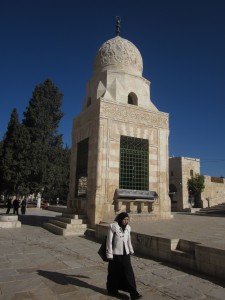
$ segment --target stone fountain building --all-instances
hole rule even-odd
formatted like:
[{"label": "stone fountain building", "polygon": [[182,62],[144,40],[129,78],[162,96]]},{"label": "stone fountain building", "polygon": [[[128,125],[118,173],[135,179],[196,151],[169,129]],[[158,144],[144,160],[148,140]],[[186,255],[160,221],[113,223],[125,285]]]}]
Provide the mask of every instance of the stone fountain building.
[{"label": "stone fountain building", "polygon": [[[86,95],[83,103],[82,112],[76,116],[73,123],[70,186],[67,206],[75,212],[86,214],[92,227],[102,221],[107,220],[112,220],[119,211],[128,211],[132,218],[152,219],[171,218],[171,205],[168,188],[168,138],[169,134],[168,113],[160,112],[152,102],[150,96],[150,82],[142,76],[143,68],[142,56],[136,46],[129,41],[117,35],[117,36],[103,43],[98,51],[94,61],[93,75],[87,84]],[[127,197],[120,199],[116,194],[117,189],[138,192],[136,199]],[[146,191],[154,191],[157,196],[153,202],[138,196]]]}]

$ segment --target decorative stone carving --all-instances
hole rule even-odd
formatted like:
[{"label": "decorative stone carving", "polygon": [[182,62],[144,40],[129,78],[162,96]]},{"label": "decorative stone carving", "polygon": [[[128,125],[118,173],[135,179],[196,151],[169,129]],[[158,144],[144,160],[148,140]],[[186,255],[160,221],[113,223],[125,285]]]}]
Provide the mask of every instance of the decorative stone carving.
[{"label": "decorative stone carving", "polygon": [[127,107],[121,105],[119,106],[116,104],[102,101],[101,104],[101,109],[100,113],[101,117],[111,118],[115,120],[121,120],[129,122],[142,124],[147,125],[164,128],[167,129],[168,127],[168,116],[167,114],[157,113],[153,113],[149,111],[145,111],[141,109],[138,109],[135,105],[135,108]]},{"label": "decorative stone carving", "polygon": [[139,51],[134,44],[127,40],[118,36],[105,42],[100,48],[96,56],[94,66],[94,70],[95,72],[99,71],[103,71],[107,69],[116,69],[113,67],[117,66],[117,69],[120,69],[128,71],[139,76],[142,76],[143,67],[143,63],[141,55]]},{"label": "decorative stone carving", "polygon": [[94,128],[95,123],[94,122],[89,125],[85,127],[82,127],[77,130],[76,135],[74,139],[75,142],[77,143],[91,136],[92,136]]}]

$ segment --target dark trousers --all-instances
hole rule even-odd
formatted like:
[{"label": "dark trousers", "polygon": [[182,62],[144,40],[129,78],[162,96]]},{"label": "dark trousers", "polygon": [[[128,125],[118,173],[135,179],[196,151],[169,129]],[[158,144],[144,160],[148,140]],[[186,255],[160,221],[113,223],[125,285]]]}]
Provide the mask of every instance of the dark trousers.
[{"label": "dark trousers", "polygon": [[26,213],[26,206],[22,206],[21,209],[21,213],[24,214]]},{"label": "dark trousers", "polygon": [[18,208],[14,208],[13,210],[13,214],[17,214],[18,216]]},{"label": "dark trousers", "polygon": [[117,290],[121,290],[127,292],[128,292],[133,296],[137,295],[138,293],[136,289],[136,285],[135,278],[132,266],[131,264],[130,255],[114,255],[112,260],[109,261],[108,268],[107,285],[107,289],[109,293],[115,293],[119,291]]}]

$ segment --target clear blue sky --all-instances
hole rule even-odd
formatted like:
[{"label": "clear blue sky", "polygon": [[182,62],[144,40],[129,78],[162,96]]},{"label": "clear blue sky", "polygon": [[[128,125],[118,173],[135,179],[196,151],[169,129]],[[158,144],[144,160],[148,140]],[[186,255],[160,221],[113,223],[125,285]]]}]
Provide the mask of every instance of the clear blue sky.
[{"label": "clear blue sky", "polygon": [[52,79],[64,95],[62,109],[65,114],[60,124],[59,133],[63,134],[64,143],[71,145],[72,119],[80,112],[85,94],[86,83],[92,75],[92,68],[95,55],[101,44],[114,36],[115,28],[115,17],[120,16],[122,20],[121,27],[121,36],[133,42],[141,52],[144,64],[144,77],[151,81],[151,99],[160,111],[168,112],[170,116],[170,128],[169,151],[170,156],[187,156],[201,159],[201,174],[216,176],[225,176],[225,16],[225,0],[219,0],[115,0],[111,1],[91,0],[80,1],[70,0],[0,0],[0,140],[6,131],[12,109],[16,106],[21,121],[34,87],[48,78]]}]

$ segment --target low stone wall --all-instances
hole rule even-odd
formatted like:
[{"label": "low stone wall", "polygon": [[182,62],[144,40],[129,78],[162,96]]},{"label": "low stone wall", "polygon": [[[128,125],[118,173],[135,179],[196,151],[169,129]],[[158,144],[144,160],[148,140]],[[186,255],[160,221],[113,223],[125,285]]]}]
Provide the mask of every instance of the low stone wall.
[{"label": "low stone wall", "polygon": [[[200,243],[179,239],[172,239],[146,235],[140,233],[132,232],[131,235],[133,247],[135,252],[141,255],[162,260],[168,262],[194,270],[223,280],[225,279],[225,250],[221,249],[213,248],[204,245]],[[103,237],[107,234],[108,224],[102,224],[96,225],[96,237],[98,241],[101,241]]]},{"label": "low stone wall", "polygon": [[195,253],[197,268],[197,270],[203,273],[208,274],[221,279],[225,279],[225,250],[221,249],[208,247],[201,244],[197,244],[195,249]]}]

